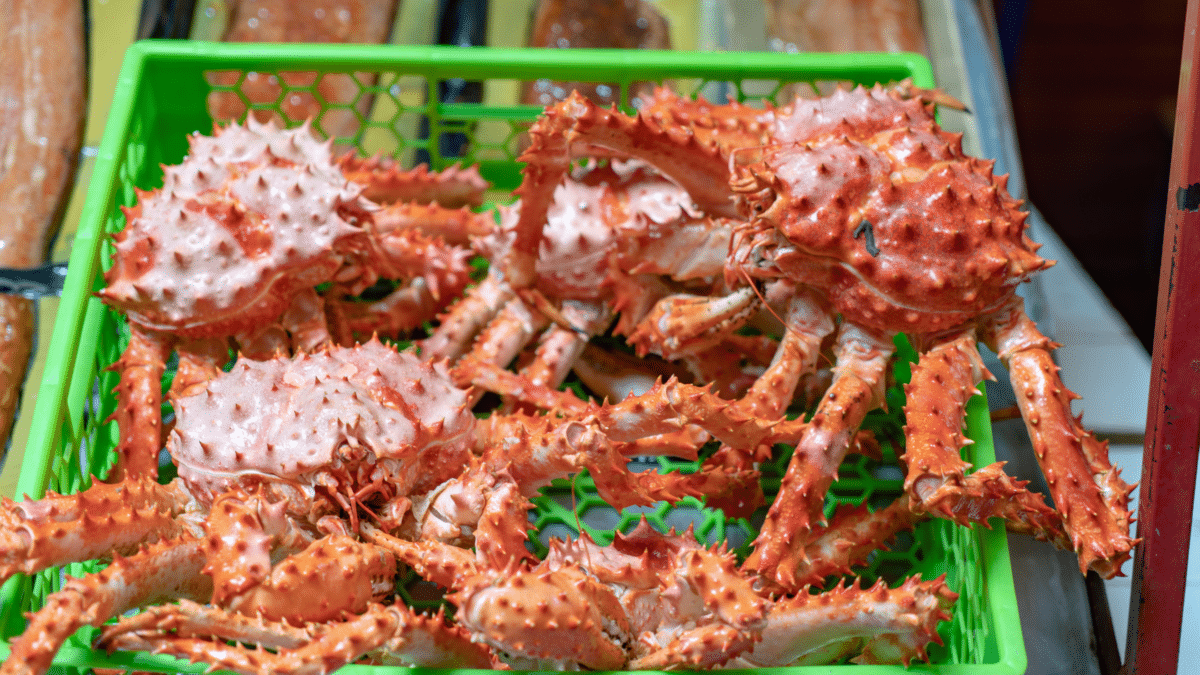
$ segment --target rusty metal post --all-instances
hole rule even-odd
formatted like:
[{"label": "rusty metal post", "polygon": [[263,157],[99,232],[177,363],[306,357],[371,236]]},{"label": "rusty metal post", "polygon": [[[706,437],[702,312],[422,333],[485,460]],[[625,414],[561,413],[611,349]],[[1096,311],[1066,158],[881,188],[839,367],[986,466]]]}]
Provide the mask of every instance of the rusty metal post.
[{"label": "rusty metal post", "polygon": [[1195,136],[1200,122],[1200,41],[1196,40],[1200,24],[1200,0],[1188,0],[1179,89],[1176,112],[1170,184],[1158,298],[1137,533],[1143,539],[1135,554],[1126,658],[1123,672],[1129,675],[1169,675],[1177,672],[1200,431],[1200,140]]}]

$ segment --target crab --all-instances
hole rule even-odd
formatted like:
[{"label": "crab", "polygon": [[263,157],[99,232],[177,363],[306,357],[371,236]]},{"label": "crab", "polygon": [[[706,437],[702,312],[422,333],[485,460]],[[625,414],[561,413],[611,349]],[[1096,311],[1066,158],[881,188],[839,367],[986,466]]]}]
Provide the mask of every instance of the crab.
[{"label": "crab", "polygon": [[779,299],[784,332],[774,360],[741,401],[745,411],[782,411],[823,341],[832,334],[839,345],[833,380],[796,447],[778,496],[769,510],[747,565],[784,587],[795,589],[805,544],[822,524],[824,496],[865,414],[883,403],[883,378],[896,334],[904,333],[921,353],[906,391],[906,486],[911,508],[963,522],[975,519],[967,506],[977,498],[1030,508],[1030,519],[1048,519],[1048,506],[1015,493],[982,494],[991,483],[970,480],[959,450],[970,441],[962,433],[965,404],[987,373],[975,349],[980,340],[995,350],[1009,370],[1025,422],[1080,569],[1115,577],[1137,541],[1130,537],[1129,487],[1109,463],[1106,447],[1070,413],[1072,394],[1062,383],[1049,353],[1056,347],[1025,314],[1016,286],[1049,265],[1025,233],[1027,215],[1005,189],[1006,177],[992,175],[993,163],[964,155],[960,136],[939,128],[925,90],[895,91],[876,86],[766,109],[683,100],[665,91],[635,117],[600,108],[578,94],[548,108],[530,131],[519,220],[512,227],[512,243],[498,264],[507,283],[519,294],[537,290],[539,254],[552,197],[576,158],[590,155],[631,158],[648,163],[688,193],[694,206],[710,218],[736,220],[723,266],[727,290],[699,296],[681,292],[660,299],[630,335],[661,355],[727,335],[742,327],[761,297]]},{"label": "crab", "polygon": [[926,656],[925,645],[939,639],[935,630],[957,598],[941,578],[924,583],[915,577],[893,590],[881,582],[866,590],[857,583],[815,595],[806,590],[790,598],[775,601],[757,592],[755,577],[740,568],[732,554],[720,547],[707,548],[698,543],[692,531],[660,533],[643,520],[630,533],[616,532],[611,544],[601,547],[584,531],[573,541],[551,540],[545,559],[532,563],[487,568],[461,549],[433,542],[401,540],[378,531],[367,532],[369,541],[389,550],[421,576],[453,591],[447,597],[456,607],[457,624],[494,649],[503,661],[521,669],[671,670],[728,667],[778,667],[802,663],[828,663],[850,655],[865,663],[906,663]]},{"label": "crab", "polygon": [[[461,547],[474,546],[480,565],[497,566],[527,558],[525,509],[538,488],[587,468],[597,477],[598,493],[618,506],[643,505],[701,494],[707,485],[720,484],[720,474],[683,475],[628,471],[628,457],[664,452],[683,454],[697,450],[685,427],[697,422],[721,438],[772,433],[760,420],[726,416],[728,403],[695,388],[684,391],[698,397],[689,420],[660,405],[645,410],[637,399],[563,416],[494,415],[481,422],[469,410],[470,393],[453,385],[446,368],[373,340],[352,347],[326,346],[314,353],[241,360],[197,390],[174,400],[176,419],[165,445],[179,476],[164,486],[146,476],[127,476],[121,483],[98,483],[78,494],[4,503],[0,513],[0,577],[33,572],[74,561],[111,558],[108,568],[68,582],[35,613],[2,672],[38,672],[47,668],[60,643],[83,625],[97,625],[140,605],[178,598],[209,605],[201,622],[226,615],[233,631],[249,616],[296,626],[341,621],[343,615],[396,614],[378,602],[393,589],[395,569],[393,555],[358,538],[364,527]],[[280,628],[265,629],[264,645],[296,648],[294,636]],[[337,625],[311,629],[313,639],[351,630]],[[429,622],[401,621],[395,630],[434,630]],[[370,651],[382,645],[363,638]],[[428,639],[457,639],[440,633]],[[387,634],[385,642],[405,636]]]},{"label": "crab", "polygon": [[[449,169],[442,178],[423,169],[405,173],[382,159],[334,161],[329,142],[318,142],[306,125],[288,130],[251,121],[218,128],[213,136],[190,136],[190,154],[180,165],[165,167],[162,189],[139,193],[138,205],[125,209],[126,227],[115,235],[115,254],[99,297],[127,317],[132,335],[127,352],[114,367],[121,372],[118,414],[124,436],[111,480],[119,480],[126,474],[155,475],[160,432],[156,427],[158,383],[171,350],[179,351],[179,367],[169,395],[175,397],[201,386],[229,362],[231,347],[249,358],[268,358],[279,352],[310,351],[330,342],[347,343],[381,332],[393,336],[423,323],[454,299],[468,283],[470,250],[427,233],[487,227],[488,216],[428,202],[445,190],[455,204],[476,201],[481,191],[477,171]],[[403,281],[398,288],[373,303],[351,299],[383,278]],[[417,200],[381,206],[361,196],[365,190],[380,198],[401,197]]]},{"label": "crab", "polygon": [[[361,616],[392,591],[396,565],[390,553],[359,542],[354,533],[360,513],[394,524],[407,512],[410,495],[430,490],[455,474],[470,455],[475,419],[465,407],[466,393],[451,384],[443,371],[375,341],[350,348],[330,347],[315,353],[264,360],[242,359],[199,391],[175,400],[176,422],[165,445],[178,469],[178,477],[166,485],[131,475],[119,484],[98,483],[76,495],[51,495],[42,500],[3,504],[0,555],[4,576],[92,558],[111,558],[113,563],[99,572],[67,581],[33,616],[1,672],[40,672],[47,668],[62,641],[84,625],[95,625],[144,604],[177,597],[212,605],[214,610],[298,626],[341,621],[344,613]],[[463,641],[464,662],[481,663]],[[420,630],[435,630],[434,624],[406,622]]]}]

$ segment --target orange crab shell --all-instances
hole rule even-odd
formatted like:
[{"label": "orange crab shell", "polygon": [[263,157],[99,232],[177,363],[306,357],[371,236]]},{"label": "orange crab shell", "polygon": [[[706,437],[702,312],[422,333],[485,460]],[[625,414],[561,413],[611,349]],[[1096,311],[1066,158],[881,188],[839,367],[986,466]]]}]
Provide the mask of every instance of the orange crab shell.
[{"label": "orange crab shell", "polygon": [[397,495],[431,488],[468,462],[475,420],[466,406],[466,393],[452,385],[442,367],[423,363],[415,356],[372,341],[354,348],[331,348],[295,359],[239,360],[230,373],[211,382],[205,391],[180,399],[176,405],[178,419],[167,446],[179,469],[179,474],[198,496],[221,494],[243,479],[264,480],[264,487],[303,504],[322,473],[353,473],[360,464],[382,473]]},{"label": "orange crab shell", "polygon": [[336,182],[320,171],[297,166],[266,149],[252,162],[230,166],[219,189],[178,188],[139,194],[139,206],[125,210],[127,226],[115,236],[114,266],[105,274],[106,287],[100,297],[128,313],[133,321],[147,327],[172,331],[184,337],[221,336],[275,317],[284,309],[294,291],[327,280],[343,261],[331,251],[349,248],[366,233],[356,222],[367,216],[369,205],[359,199],[360,188],[339,178]]},{"label": "orange crab shell", "polygon": [[1051,264],[1035,254],[1037,246],[1025,236],[1027,215],[1005,189],[1006,178],[992,175],[992,163],[967,158],[961,151],[961,136],[939,129],[928,110],[917,101],[899,101],[879,92],[860,89],[833,96],[829,108],[847,108],[846,117],[831,121],[829,112],[806,111],[809,119],[779,118],[780,135],[796,140],[767,148],[760,163],[739,171],[732,185],[741,194],[742,210],[755,219],[749,227],[759,242],[776,244],[768,255],[783,274],[823,286],[839,311],[857,323],[912,333],[933,332],[962,324],[1003,304],[1013,293],[1016,285]]}]

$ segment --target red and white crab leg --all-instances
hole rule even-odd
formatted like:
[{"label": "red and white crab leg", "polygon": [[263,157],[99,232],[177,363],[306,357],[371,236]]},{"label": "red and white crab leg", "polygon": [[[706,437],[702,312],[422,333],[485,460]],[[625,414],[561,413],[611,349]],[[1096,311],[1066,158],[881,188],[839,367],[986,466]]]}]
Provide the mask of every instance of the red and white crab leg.
[{"label": "red and white crab leg", "polygon": [[66,581],[61,590],[49,595],[42,608],[31,616],[26,630],[12,642],[10,655],[0,668],[1,675],[36,675],[47,671],[63,642],[84,625],[99,626],[111,618],[142,605],[175,598],[206,599],[212,588],[210,577],[200,573],[204,562],[203,541],[190,532],[179,537],[162,541],[143,548],[129,558],[117,557],[102,571]]},{"label": "red and white crab leg", "polygon": [[[701,496],[701,489],[737,475],[730,472],[708,472],[696,476],[629,471],[627,451],[645,450],[631,441],[653,435],[677,433],[693,422],[703,426],[729,424],[735,433],[744,433],[737,425],[745,427],[759,439],[773,432],[772,425],[754,418],[718,419],[732,404],[695,387],[669,383],[658,390],[615,406],[596,407],[585,403],[582,414],[569,413],[566,419],[518,414],[493,420],[477,429],[483,457],[460,476],[444,484],[428,496],[413,501],[421,537],[456,543],[473,538],[479,551],[504,563],[511,557],[525,558],[526,500],[555,478],[566,477],[587,467],[600,497],[616,508],[651,504],[664,500],[674,502],[686,496]],[[494,366],[489,371],[531,389],[547,389]],[[673,398],[685,408],[705,411],[683,419],[672,404]],[[640,401],[651,404],[639,410]]]},{"label": "red and white crab leg", "polygon": [[326,315],[326,300],[312,288],[304,288],[294,295],[278,321],[287,330],[291,337],[292,351],[310,353],[333,342],[329,324]]},{"label": "red and white crab leg", "polygon": [[344,327],[346,340],[338,339],[339,344],[349,344],[353,339],[364,340],[373,335],[388,337],[403,336],[436,316],[442,305],[432,294],[424,280],[419,278],[411,280],[379,300],[370,302],[348,301],[336,301],[335,307],[340,325]]},{"label": "red and white crab leg", "polygon": [[220,373],[222,368],[229,360],[229,340],[225,338],[198,338],[181,340],[177,345],[178,365],[168,393],[168,399],[173,401],[197,392]]},{"label": "red and white crab leg", "polygon": [[747,414],[769,419],[781,419],[787,407],[793,400],[798,383],[803,376],[815,371],[822,341],[834,330],[833,320],[818,296],[810,291],[798,289],[788,282],[777,282],[768,287],[768,301],[774,294],[782,291],[791,296],[784,319],[785,332],[770,365],[738,402],[738,407]]},{"label": "red and white crab leg", "polygon": [[412,567],[419,576],[456,592],[446,597],[458,606],[457,621],[475,635],[476,639],[492,646],[511,658],[529,659],[538,664],[578,664],[597,669],[620,669],[626,662],[625,650],[613,634],[630,638],[630,627],[623,608],[612,590],[574,563],[553,570],[529,569],[510,560],[482,566],[470,551],[434,541],[409,541],[390,536],[369,527],[364,529],[364,536],[370,541],[393,552],[398,560]]},{"label": "red and white crab leg", "polygon": [[941,503],[961,490],[965,471],[972,466],[960,458],[960,449],[973,442],[963,434],[968,399],[979,393],[977,387],[984,377],[990,377],[978,353],[973,327],[939,340],[936,345],[922,352],[917,363],[912,365],[910,382],[905,387],[905,448],[904,461],[908,468],[904,487],[917,509],[938,512],[953,520],[956,516]]},{"label": "red and white crab leg", "polygon": [[[719,667],[761,640],[771,603],[755,591],[750,580],[738,570],[734,556],[727,551],[698,548],[678,553],[678,567],[674,572],[677,584],[688,592],[695,594],[715,620],[711,624],[677,630],[643,633],[635,650],[638,656],[629,663],[630,670],[667,670],[679,666],[691,668],[706,668]],[[676,590],[668,585],[669,592]]]},{"label": "red and white crab leg", "polygon": [[128,477],[157,477],[162,421],[161,409],[162,399],[161,382],[174,340],[166,335],[145,330],[130,322],[130,341],[122,356],[110,367],[120,373],[120,381],[116,388],[117,406],[113,416],[119,427],[119,439],[116,451],[116,461],[105,481],[112,483],[124,480]]},{"label": "red and white crab leg", "polygon": [[[936,515],[913,506],[907,493],[887,506],[871,512],[866,505],[839,507],[825,526],[806,544],[803,558],[795,572],[798,584],[819,586],[828,576],[849,574],[854,566],[866,564],[872,552],[881,548],[899,532],[908,530]],[[1031,536],[1051,543],[1065,550],[1071,549],[1057,515],[1045,505],[1041,497],[1024,489],[1025,482],[1007,476],[998,462],[966,476],[961,490],[946,498],[946,506],[960,517],[955,521],[965,525],[976,523],[989,526],[989,518],[1002,518],[1008,531]],[[764,584],[764,590],[777,591],[768,584]]]},{"label": "red and white crab leg", "polygon": [[1137,541],[1128,535],[1132,518],[1128,507],[1129,495],[1133,488],[1120,479],[1120,471],[1109,462],[1106,442],[1098,441],[1071,413],[1070,404],[1077,396],[1062,383],[1050,353],[1057,346],[1042,334],[1024,312],[1022,299],[1016,297],[1010,304],[981,323],[981,330],[985,340],[1006,365],[1026,427],[1055,504],[1079,558],[1081,571],[1094,570],[1107,579],[1117,576]]},{"label": "red and white crab leg", "polygon": [[906,445],[904,460],[909,469],[904,485],[914,511],[948,519],[965,526],[977,522],[986,523],[988,517],[1003,517],[1012,531],[1022,532],[1063,545],[1061,522],[1040,496],[1025,490],[1025,482],[1015,481],[1003,473],[1002,463],[995,463],[967,475],[970,465],[961,459],[959,449],[972,441],[964,437],[965,406],[985,376],[990,377],[978,354],[974,331],[969,329],[947,337],[921,354],[917,363],[913,364],[911,382],[905,387]]},{"label": "red and white crab leg", "polygon": [[919,577],[910,578],[898,588],[890,589],[882,579],[869,589],[860,588],[857,578],[851,586],[840,585],[829,591],[814,595],[805,590],[793,597],[777,602],[768,613],[761,641],[727,665],[736,668],[756,668],[825,664],[856,653],[853,662],[865,664],[902,663],[907,666],[913,659],[927,659],[926,646],[931,642],[942,644],[937,632],[938,622],[950,619],[949,611],[958,597],[946,584],[943,576],[931,581],[921,581]]},{"label": "red and white crab leg", "polygon": [[449,360],[453,362],[468,352],[477,336],[515,296],[511,288],[502,281],[498,273],[489,271],[489,275],[480,283],[468,290],[464,297],[452,305],[446,314],[441,317],[441,323],[431,336],[421,343],[421,354],[423,359],[429,361]]},{"label": "red and white crab leg", "polygon": [[519,298],[512,298],[502,308],[494,320],[487,324],[470,350],[451,371],[451,376],[457,385],[465,387],[472,384],[471,373],[475,363],[503,368],[513,361],[517,356],[550,321],[540,312],[533,311]]},{"label": "red and white crab leg", "polygon": [[555,389],[563,383],[592,336],[602,333],[612,321],[612,312],[603,304],[566,300],[559,311],[561,318],[570,324],[565,327],[556,323],[550,327],[539,343],[535,353],[535,358],[521,370],[521,375],[534,383]]},{"label": "red and white crab leg", "polygon": [[[432,616],[417,614],[400,603],[387,606],[373,603],[361,614],[336,623],[317,623],[298,628],[285,624],[267,623],[212,608],[182,603],[178,606],[157,607],[105,629],[98,644],[101,648],[165,653],[194,662],[203,661],[213,669],[256,675],[265,672],[287,675],[321,675],[366,657],[430,668],[491,668],[493,659],[485,646],[472,643],[469,632],[446,623],[443,614]],[[144,627],[147,618],[154,618],[159,626]],[[260,648],[246,647],[247,642]],[[228,640],[243,644],[230,645]]]},{"label": "red and white crab leg", "polygon": [[[216,501],[205,524],[207,561],[203,571],[213,579],[212,603],[244,614],[288,621],[295,625],[312,621],[326,621],[339,618],[343,612],[361,613],[374,596],[390,592],[395,574],[395,560],[386,551],[360,543],[343,534],[334,532],[316,541],[286,518],[287,503],[266,504],[262,499],[231,493]],[[274,565],[279,554],[301,549]]]},{"label": "red and white crab leg", "polygon": [[378,231],[372,241],[375,257],[371,274],[387,278],[403,279],[422,278],[434,298],[446,304],[459,296],[470,281],[470,250],[462,247],[445,245],[441,239],[430,236],[417,229],[399,229],[390,231]]},{"label": "red and white crab leg", "polygon": [[803,586],[823,584],[828,576],[850,574],[852,566],[866,563],[871,552],[879,550],[900,532],[910,530],[928,517],[910,510],[908,497],[903,496],[883,508],[871,511],[865,503],[857,506],[844,505],[838,508],[830,518],[827,526],[820,529],[805,547],[801,562],[795,571],[797,582]]},{"label": "red and white crab leg", "polygon": [[418,230],[429,236],[439,239],[451,246],[470,247],[475,240],[493,232],[496,227],[494,217],[490,212],[476,213],[466,208],[448,208],[434,204],[424,204],[412,202],[390,204],[373,213],[374,227],[383,233],[404,230]]},{"label": "red and white crab leg", "polygon": [[[459,374],[478,386],[533,405],[539,409],[553,410],[584,422],[592,418],[609,441],[622,444],[636,444],[660,436],[671,436],[696,425],[719,440],[737,447],[754,447],[758,444],[792,439],[803,427],[804,423],[769,420],[743,410],[733,401],[729,401],[712,394],[709,388],[683,384],[674,379],[664,382],[658,381],[645,393],[631,396],[616,404],[597,404],[580,400],[571,393],[552,389],[494,365],[465,361],[457,367]],[[493,418],[488,421],[491,426],[502,422]]]},{"label": "red and white crab leg", "polygon": [[652,352],[670,360],[676,359],[692,350],[710,348],[747,322],[760,309],[760,302],[754,288],[744,287],[726,295],[718,296],[675,294],[658,301],[649,312],[628,335],[628,342],[636,348],[639,356]]},{"label": "red and white crab leg", "polygon": [[448,208],[467,206],[478,206],[482,203],[484,192],[491,186],[479,173],[476,166],[463,168],[458,163],[439,171],[430,171],[427,165],[422,164],[409,170],[403,169],[395,160],[378,155],[369,159],[361,158],[350,152],[337,159],[337,164],[348,181],[364,186],[363,196],[379,204],[391,204],[399,202],[435,203]]},{"label": "red and white crab leg", "polygon": [[[150,606],[132,616],[124,617],[114,624],[105,626],[95,644],[96,649],[152,651],[159,647],[151,642],[165,636],[168,630],[173,637],[192,639],[216,638],[267,647],[291,649],[301,646],[312,637],[310,631],[313,626],[295,625],[230,612],[221,608],[181,598],[177,603]],[[215,645],[209,641],[210,649]]]},{"label": "red and white crab leg", "polygon": [[805,545],[816,527],[823,521],[824,497],[866,414],[883,404],[885,371],[894,350],[891,336],[871,331],[849,324],[842,324],[835,346],[836,361],[834,381],[807,426],[801,428],[797,444],[775,501],[768,511],[753,551],[745,564],[787,589],[797,589],[794,573],[803,559]]},{"label": "red and white crab leg", "polygon": [[187,509],[190,499],[174,484],[163,486],[147,476],[115,484],[97,483],[80,493],[69,495],[50,493],[45,498],[17,503],[5,498],[0,505],[0,582],[15,573],[31,574],[49,567],[101,557],[113,552],[126,555],[135,552],[139,545],[179,534],[181,525],[176,517]]}]

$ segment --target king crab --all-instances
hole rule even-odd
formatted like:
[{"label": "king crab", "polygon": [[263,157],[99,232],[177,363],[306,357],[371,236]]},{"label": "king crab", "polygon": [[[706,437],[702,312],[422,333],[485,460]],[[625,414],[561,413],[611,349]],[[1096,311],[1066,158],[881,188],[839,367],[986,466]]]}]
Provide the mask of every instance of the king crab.
[{"label": "king crab", "polygon": [[[630,455],[695,452],[696,444],[676,436],[683,424],[672,410],[642,407],[637,400],[559,418],[495,415],[479,423],[470,411],[468,391],[455,387],[442,367],[373,341],[351,347],[329,346],[310,354],[241,360],[194,392],[175,399],[176,421],[165,444],[179,475],[165,486],[146,476],[127,476],[120,484],[97,483],[83,492],[21,503],[4,502],[0,517],[0,571],[3,577],[92,558],[113,559],[103,571],[70,580],[34,614],[0,673],[37,673],[46,669],[61,643],[83,625],[97,626],[131,609],[163,600],[183,599],[207,605],[189,615],[184,644],[202,654],[202,635],[230,639],[258,633],[272,649],[300,649],[293,627],[322,624],[307,631],[314,642],[354,633],[362,650],[347,655],[348,660],[415,640],[452,644],[461,664],[482,665],[480,654],[456,630],[403,613],[409,610],[378,604],[393,588],[396,561],[389,550],[358,539],[364,526],[450,545],[475,545],[479,565],[495,567],[530,557],[525,547],[528,498],[552,480],[588,467],[596,477],[600,494],[618,506],[645,505],[702,493],[694,476],[633,472],[625,468]],[[698,422],[717,437],[771,433],[757,420],[728,418],[725,402],[695,390]],[[134,618],[138,640],[150,640],[151,620]],[[233,649],[222,667],[253,660]],[[314,655],[281,656],[280,664]],[[703,484],[719,482],[720,476],[704,475]],[[371,627],[386,622],[395,633]],[[421,660],[420,650],[403,658]],[[370,632],[355,635],[352,624]]]},{"label": "king crab", "polygon": [[[389,552],[358,542],[353,533],[359,512],[378,512],[382,521],[402,517],[412,493],[427,491],[454,474],[470,455],[474,418],[465,407],[466,393],[450,385],[442,372],[374,341],[352,348],[333,347],[297,358],[243,359],[196,392],[175,400],[177,420],[165,446],[178,468],[178,477],[164,486],[145,476],[129,476],[118,484],[98,483],[76,495],[57,495],[18,504],[6,500],[3,510],[3,577],[91,558],[111,557],[113,562],[100,572],[67,581],[31,619],[0,673],[44,672],[62,641],[84,625],[97,625],[134,607],[176,597],[210,604],[219,611],[297,626],[341,620],[343,613],[386,612],[372,603],[391,593],[396,563]],[[466,641],[459,639],[461,663],[484,664]],[[435,623],[400,623],[424,631],[438,631]]]},{"label": "king crab", "polygon": [[[731,312],[730,304],[752,305],[759,296],[787,298],[782,338],[775,359],[741,402],[745,410],[781,412],[826,336],[834,332],[840,348],[833,381],[803,434],[747,564],[785,588],[794,588],[804,546],[822,522],[824,495],[866,412],[882,404],[882,379],[896,333],[904,333],[922,352],[907,390],[906,486],[911,508],[964,522],[972,518],[967,506],[982,498],[1008,514],[1016,504],[1028,515],[1018,521],[1053,523],[1046,506],[1022,491],[986,494],[990,482],[972,478],[958,452],[968,441],[962,434],[965,403],[987,373],[974,349],[978,338],[994,349],[1008,368],[1034,446],[1081,569],[1116,576],[1136,541],[1129,537],[1128,487],[1108,461],[1106,448],[1069,412],[1072,395],[1059,378],[1049,352],[1055,347],[1025,315],[1015,286],[1051,264],[1035,254],[1037,246],[1024,235],[1027,216],[1005,190],[1005,178],[992,175],[992,164],[963,155],[960,136],[941,130],[926,102],[877,88],[842,91],[818,101],[798,100],[784,108],[767,110],[684,101],[662,92],[648,109],[632,118],[575,96],[549,108],[530,131],[520,216],[501,268],[507,283],[527,295],[536,287],[538,254],[553,193],[577,156],[631,157],[650,164],[686,191],[709,217],[738,219],[723,268],[727,290],[706,297],[678,294],[661,299],[633,334],[661,354],[669,351],[679,335],[702,333],[710,340],[740,328],[749,312]],[[715,324],[708,319],[717,313],[730,319]]]},{"label": "king crab", "polygon": [[[475,171],[453,168],[439,175],[422,169],[402,173],[388,160],[333,159],[329,142],[317,142],[306,125],[288,130],[250,121],[219,128],[213,136],[190,136],[190,153],[180,165],[166,167],[162,189],[139,193],[139,204],[126,210],[126,227],[115,235],[115,257],[100,298],[127,316],[131,333],[129,347],[115,367],[121,374],[117,417],[123,434],[111,480],[119,480],[127,473],[153,476],[157,469],[159,383],[169,354],[177,349],[180,363],[169,395],[176,398],[212,378],[230,359],[231,349],[251,359],[314,349],[329,342],[345,344],[379,331],[392,336],[420,325],[455,298],[469,282],[468,248],[444,243],[441,235],[484,228],[487,217],[435,203],[440,195],[455,205],[477,202],[485,184]],[[402,280],[398,288],[374,303],[351,300],[382,278]],[[380,199],[412,199],[383,207],[361,196],[365,191]],[[319,294],[315,288],[323,283],[331,287]]]},{"label": "king crab", "polygon": [[511,563],[501,568],[481,566],[467,551],[435,542],[402,540],[371,529],[367,540],[389,550],[423,577],[453,591],[447,598],[457,606],[457,621],[479,641],[490,645],[505,662],[522,669],[664,670],[727,667],[780,667],[805,663],[828,663],[851,655],[859,663],[905,663],[926,656],[926,644],[940,640],[935,629],[957,597],[941,579],[923,582],[915,577],[894,590],[882,582],[864,591],[857,582],[815,595],[806,588],[790,598],[774,600],[757,591],[757,578],[738,567],[732,553],[699,545],[692,532],[659,534],[644,520],[627,535],[617,531],[611,545],[600,546],[584,532],[574,541],[551,540],[546,558],[533,564]]}]

